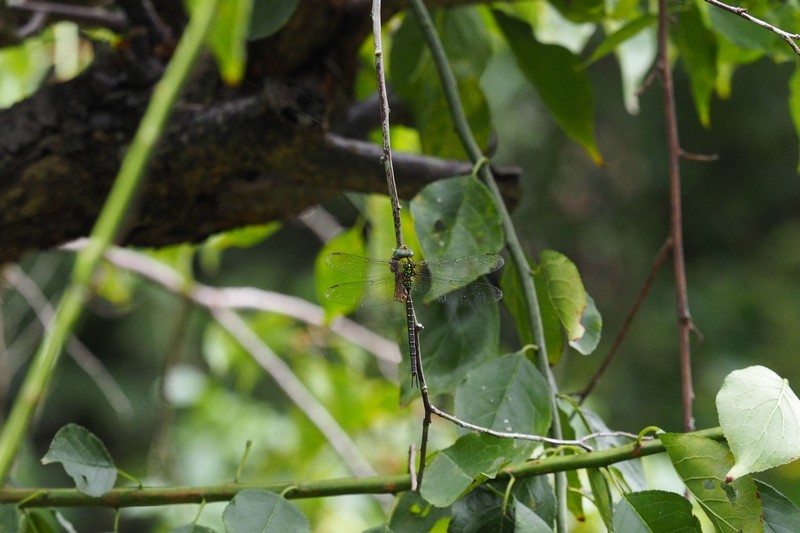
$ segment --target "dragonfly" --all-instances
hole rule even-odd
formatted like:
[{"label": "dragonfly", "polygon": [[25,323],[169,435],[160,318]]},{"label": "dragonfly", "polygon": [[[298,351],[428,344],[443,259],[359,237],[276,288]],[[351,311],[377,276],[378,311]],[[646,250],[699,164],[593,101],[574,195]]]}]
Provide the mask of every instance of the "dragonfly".
[{"label": "dragonfly", "polygon": [[421,326],[416,322],[412,296],[419,296],[425,303],[434,301],[459,305],[476,305],[496,302],[502,298],[503,292],[492,284],[474,281],[479,277],[500,269],[504,263],[503,257],[495,254],[481,254],[449,259],[432,259],[421,261],[413,261],[413,250],[404,245],[395,250],[390,260],[370,258],[339,252],[332,253],[326,257],[326,262],[332,269],[360,280],[333,285],[326,290],[325,297],[331,301],[347,305],[364,306],[380,305],[395,302],[405,303],[411,364],[412,385],[419,383],[417,334]]}]

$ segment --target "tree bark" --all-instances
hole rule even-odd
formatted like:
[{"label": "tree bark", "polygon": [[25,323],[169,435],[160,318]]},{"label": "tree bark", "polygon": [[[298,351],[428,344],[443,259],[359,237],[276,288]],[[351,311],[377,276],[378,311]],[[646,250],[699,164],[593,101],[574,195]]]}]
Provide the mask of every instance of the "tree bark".
[{"label": "tree bark", "polygon": [[[248,81],[234,89],[219,84],[212,59],[208,56],[174,115],[154,157],[146,184],[123,238],[123,243],[150,246],[199,241],[214,233],[239,226],[289,218],[344,191],[385,192],[379,147],[363,140],[338,136],[333,131],[346,131],[347,110],[355,103],[351,90],[358,65],[358,49],[369,32],[368,9],[358,13],[333,1],[304,0],[281,33],[249,45]],[[170,2],[157,3],[162,16],[143,31],[140,25],[128,32],[127,42],[113,50],[96,44],[96,59],[87,71],[69,82],[43,85],[37,93],[0,114],[0,263],[18,260],[26,251],[49,248],[88,233],[99,211],[159,75],[171,43],[163,39],[180,33],[181,18]],[[469,163],[398,153],[393,155],[400,196],[408,198],[432,180],[471,172]],[[497,170],[511,201],[519,196],[517,169]],[[127,13],[127,20],[144,20],[142,13]]]}]

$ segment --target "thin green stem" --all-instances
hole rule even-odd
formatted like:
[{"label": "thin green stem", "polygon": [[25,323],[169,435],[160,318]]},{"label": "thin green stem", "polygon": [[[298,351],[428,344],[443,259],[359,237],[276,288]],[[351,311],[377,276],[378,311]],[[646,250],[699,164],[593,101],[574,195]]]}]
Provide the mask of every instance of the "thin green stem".
[{"label": "thin green stem", "polygon": [[27,373],[19,394],[13,406],[8,419],[0,434],[0,479],[6,479],[22,440],[35,411],[44,399],[63,345],[80,317],[89,293],[88,286],[104,251],[116,237],[136,194],[155,145],[174,106],[176,100],[201,49],[204,37],[214,18],[216,0],[199,3],[164,75],[156,87],[147,110],[127,152],[109,195],[91,233],[90,243],[76,258],[70,282],[64,293],[51,323]]},{"label": "thin green stem", "polygon": [[[108,507],[115,508],[207,503],[230,500],[242,490],[260,489],[282,494],[288,499],[301,499],[347,495],[370,494],[393,494],[410,490],[411,478],[409,474],[400,475],[334,479],[301,483],[237,484],[232,483],[210,486],[142,488],[117,488],[100,497],[88,496],[74,489],[0,489],[0,504],[19,504],[24,501],[24,508],[41,507]],[[634,442],[606,450],[566,455],[553,455],[502,471],[495,479],[505,481],[574,470],[603,467],[629,460],[665,452],[665,446],[659,439],[638,443]],[[692,433],[696,435],[716,440],[723,440],[722,429],[718,427]]]},{"label": "thin green stem", "polygon": [[[432,54],[443,88],[455,129],[469,158],[478,168],[478,175],[489,189],[502,217],[508,249],[519,276],[534,341],[539,348],[537,352],[537,361],[540,372],[544,375],[550,387],[550,401],[553,418],[551,436],[556,439],[562,439],[563,432],[561,428],[556,399],[558,388],[550,368],[540,310],[531,273],[527,259],[520,243],[514,226],[499,189],[487,164],[480,164],[485,158],[470,128],[458,91],[457,83],[442,44],[435,29],[429,13],[421,0],[410,0],[410,6],[420,25],[424,37]],[[555,475],[555,488],[558,505],[557,528],[560,533],[567,530],[567,507],[566,503],[567,485],[566,475]]]}]

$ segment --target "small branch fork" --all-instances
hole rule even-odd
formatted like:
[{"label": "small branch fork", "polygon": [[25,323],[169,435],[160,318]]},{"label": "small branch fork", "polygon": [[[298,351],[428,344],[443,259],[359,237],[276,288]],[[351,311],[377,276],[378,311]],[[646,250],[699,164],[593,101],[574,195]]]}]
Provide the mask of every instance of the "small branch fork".
[{"label": "small branch fork", "polygon": [[796,33],[790,33],[780,29],[764,21],[749,14],[747,8],[732,6],[716,0],[704,0],[709,4],[720,9],[727,11],[740,17],[780,36],[783,40],[787,42],[794,52],[800,56],[800,47],[795,41],[800,40],[800,34]]}]

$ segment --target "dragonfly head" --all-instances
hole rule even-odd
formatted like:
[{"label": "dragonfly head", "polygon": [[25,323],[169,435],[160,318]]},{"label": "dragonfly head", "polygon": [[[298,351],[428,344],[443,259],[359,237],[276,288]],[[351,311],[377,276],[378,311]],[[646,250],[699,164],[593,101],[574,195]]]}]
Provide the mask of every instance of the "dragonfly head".
[{"label": "dragonfly head", "polygon": [[393,259],[399,260],[402,259],[407,259],[412,258],[414,254],[413,250],[412,250],[405,245],[401,245],[401,246],[395,249],[393,253]]}]

